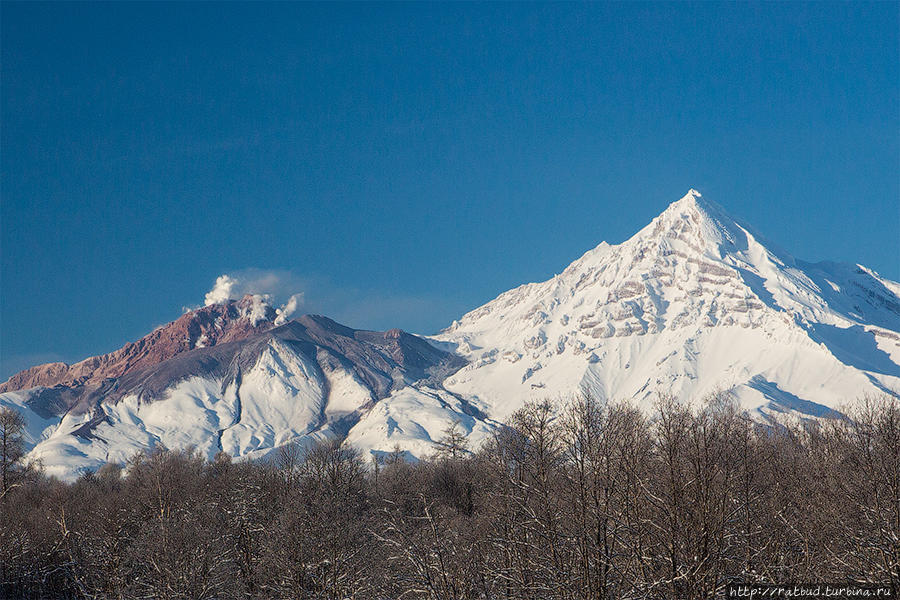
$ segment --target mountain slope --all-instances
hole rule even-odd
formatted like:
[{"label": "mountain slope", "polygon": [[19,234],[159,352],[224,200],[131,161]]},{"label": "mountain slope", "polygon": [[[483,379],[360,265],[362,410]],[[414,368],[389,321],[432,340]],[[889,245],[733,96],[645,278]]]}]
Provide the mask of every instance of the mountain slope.
[{"label": "mountain slope", "polygon": [[435,338],[471,362],[445,382],[447,389],[470,399],[498,420],[507,417],[527,398],[567,395],[585,386],[601,397],[634,400],[648,407],[660,391],[694,399],[716,390],[732,391],[746,409],[764,413],[773,410],[820,416],[865,393],[900,389],[900,286],[862,267],[830,263],[808,264],[768,248],[750,230],[734,221],[719,207],[692,190],[634,236],[616,247],[602,242],[549,281],[514,288],[456,322]]},{"label": "mountain slope", "polygon": [[[465,363],[460,358],[442,351],[422,339],[398,330],[379,332],[352,330],[322,316],[306,315],[282,325],[257,323],[237,339],[182,351],[167,359],[125,370],[119,377],[108,377],[98,384],[58,384],[52,387],[39,386],[0,394],[0,405],[14,406],[26,416],[32,458],[41,459],[49,473],[70,479],[86,468],[96,468],[109,461],[124,462],[135,452],[161,444],[169,448],[193,446],[210,458],[221,450],[235,457],[262,457],[283,444],[346,436],[376,402],[383,401],[414,384],[424,389]],[[436,405],[443,414],[434,436],[455,420],[445,403],[414,388],[405,392],[422,395],[426,404]],[[385,438],[404,438],[403,430],[390,432]],[[209,307],[194,312],[206,313]]]}]

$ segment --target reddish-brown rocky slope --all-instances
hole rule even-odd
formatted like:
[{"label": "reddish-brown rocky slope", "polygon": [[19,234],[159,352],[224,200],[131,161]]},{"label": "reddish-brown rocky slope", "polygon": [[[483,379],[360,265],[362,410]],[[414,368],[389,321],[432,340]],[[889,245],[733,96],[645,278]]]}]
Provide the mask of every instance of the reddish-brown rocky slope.
[{"label": "reddish-brown rocky slope", "polygon": [[108,354],[92,357],[70,365],[60,362],[39,365],[17,373],[0,385],[0,393],[36,387],[71,386],[98,384],[107,378],[118,378],[131,371],[159,364],[181,353],[200,347],[241,340],[247,337],[274,328],[275,310],[248,295],[241,300],[207,306],[188,312],[173,322],[158,328],[142,338]]}]

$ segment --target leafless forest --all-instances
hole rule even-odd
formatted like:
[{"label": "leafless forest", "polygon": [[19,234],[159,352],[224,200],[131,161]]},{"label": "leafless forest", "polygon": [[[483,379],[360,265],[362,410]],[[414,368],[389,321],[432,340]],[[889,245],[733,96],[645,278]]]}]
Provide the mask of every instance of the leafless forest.
[{"label": "leafless forest", "polygon": [[483,448],[469,449],[457,428],[449,429],[430,460],[408,464],[398,452],[376,464],[341,446],[285,447],[271,464],[233,462],[222,454],[211,463],[189,451],[157,451],[135,457],[125,470],[110,464],[70,485],[43,477],[39,470],[22,465],[20,420],[9,410],[0,419],[3,488],[0,508],[0,594],[3,598],[304,599],[684,599],[716,598],[730,582],[859,581],[900,584],[900,401],[888,396],[858,402],[846,418],[817,422],[754,423],[721,396],[707,399],[702,409],[692,410],[670,398],[661,398],[652,416],[626,404],[606,406],[584,397],[559,410],[550,402],[527,405]]}]

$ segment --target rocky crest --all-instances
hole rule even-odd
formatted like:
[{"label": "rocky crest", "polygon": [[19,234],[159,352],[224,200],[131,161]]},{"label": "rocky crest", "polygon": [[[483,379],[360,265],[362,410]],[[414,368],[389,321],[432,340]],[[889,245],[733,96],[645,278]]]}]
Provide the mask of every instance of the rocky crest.
[{"label": "rocky crest", "polygon": [[108,379],[121,377],[132,371],[157,365],[186,351],[244,339],[252,335],[274,328],[276,316],[274,309],[260,301],[258,297],[248,295],[240,300],[206,306],[186,313],[173,322],[158,328],[135,342],[131,342],[112,353],[91,357],[71,365],[60,362],[39,365],[17,373],[0,385],[0,393],[38,387],[64,386],[69,387],[97,385]]}]

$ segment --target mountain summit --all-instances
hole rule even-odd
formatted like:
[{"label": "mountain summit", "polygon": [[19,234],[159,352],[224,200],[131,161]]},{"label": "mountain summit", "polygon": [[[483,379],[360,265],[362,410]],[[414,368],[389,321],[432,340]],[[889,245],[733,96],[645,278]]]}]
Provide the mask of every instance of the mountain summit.
[{"label": "mountain summit", "polygon": [[156,329],[136,342],[127,344],[115,352],[86,359],[72,365],[59,362],[36,366],[14,375],[8,380],[0,384],[0,392],[12,391],[36,387],[51,387],[56,386],[94,388],[107,379],[120,377],[134,370],[158,364],[185,352],[198,348],[239,340],[274,327],[277,316],[274,309],[266,304],[260,296],[246,295],[240,300],[231,300],[206,306],[186,313],[177,320]]},{"label": "mountain summit", "polygon": [[550,280],[513,289],[468,314],[438,336],[471,362],[447,381],[446,388],[464,396],[477,396],[495,418],[506,418],[527,397],[567,394],[586,387],[600,396],[649,403],[662,391],[693,399],[718,389],[732,391],[745,408],[763,415],[769,411],[796,411],[805,415],[822,415],[868,392],[900,389],[900,286],[861,266],[830,263],[809,264],[768,248],[746,227],[732,218],[693,189],[626,242],[613,246],[602,242]]},{"label": "mountain summit", "polygon": [[715,391],[729,391],[752,416],[765,421],[773,412],[823,418],[865,394],[900,391],[900,286],[859,265],[805,263],[772,246],[693,189],[631,238],[617,246],[601,243],[547,281],[519,286],[467,314],[429,339],[394,330],[383,333],[350,329],[324,317],[307,315],[290,322],[254,295],[200,308],[111,354],[68,365],[54,362],[16,374],[0,387],[0,405],[12,405],[26,415],[34,458],[41,458],[48,470],[66,478],[109,461],[122,462],[137,450],[159,444],[174,447],[192,445],[211,456],[220,450],[237,457],[263,457],[282,444],[337,437],[377,456],[399,446],[413,456],[429,456],[445,430],[455,422],[475,446],[529,399],[561,398],[585,389],[601,398],[632,401],[649,409],[659,393],[670,393],[690,401]]}]

